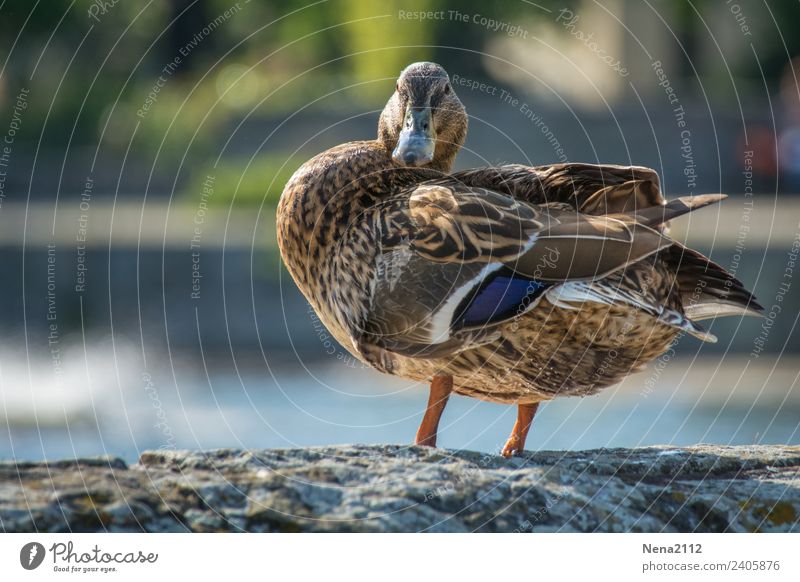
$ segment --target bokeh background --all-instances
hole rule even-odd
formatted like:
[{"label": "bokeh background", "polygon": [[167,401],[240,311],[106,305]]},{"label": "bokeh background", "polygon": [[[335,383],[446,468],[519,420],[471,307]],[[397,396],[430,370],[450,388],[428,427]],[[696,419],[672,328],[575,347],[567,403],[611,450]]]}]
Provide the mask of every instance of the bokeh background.
[{"label": "bokeh background", "polygon": [[[144,448],[281,447],[348,442],[410,442],[425,406],[426,387],[365,370],[328,336],[281,266],[275,240],[274,211],[284,182],[303,161],[335,144],[375,136],[378,115],[404,65],[432,59],[444,65],[470,115],[469,135],[458,168],[512,162],[536,165],[567,160],[644,165],[658,169],[667,196],[719,192],[731,194],[727,202],[676,222],[674,237],[708,254],[754,288],[769,316],[707,322],[721,341],[713,346],[686,337],[647,370],[593,398],[560,400],[543,406],[529,439],[529,449],[709,443],[800,443],[798,312],[800,308],[800,3],[753,0],[474,1],[394,0],[388,2],[212,0],[0,0],[0,458],[38,459],[107,453],[133,460]],[[443,417],[442,446],[494,451],[502,444],[516,416],[513,408],[455,397]]]}]

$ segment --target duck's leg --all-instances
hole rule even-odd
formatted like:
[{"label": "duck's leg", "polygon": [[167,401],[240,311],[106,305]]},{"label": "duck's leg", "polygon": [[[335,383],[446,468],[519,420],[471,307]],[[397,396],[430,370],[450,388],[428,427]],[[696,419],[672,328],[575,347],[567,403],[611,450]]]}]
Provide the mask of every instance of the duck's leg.
[{"label": "duck's leg", "polygon": [[501,453],[504,457],[508,458],[523,451],[528,432],[539,405],[539,402],[534,404],[518,404],[518,415],[510,436],[504,446]]},{"label": "duck's leg", "polygon": [[429,398],[426,411],[417,433],[415,443],[418,445],[436,447],[437,433],[439,422],[453,387],[453,376],[440,376],[438,375],[433,377],[430,387]]}]

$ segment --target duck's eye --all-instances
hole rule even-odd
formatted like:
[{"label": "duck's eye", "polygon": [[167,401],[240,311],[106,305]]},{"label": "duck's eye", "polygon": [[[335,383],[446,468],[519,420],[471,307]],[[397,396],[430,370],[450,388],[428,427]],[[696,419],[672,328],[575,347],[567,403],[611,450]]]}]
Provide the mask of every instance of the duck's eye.
[{"label": "duck's eye", "polygon": [[449,82],[448,84],[445,85],[444,92],[445,94],[449,94],[451,89],[450,86]]},{"label": "duck's eye", "polygon": [[396,92],[400,93],[400,87],[399,83],[400,82],[396,83]]}]

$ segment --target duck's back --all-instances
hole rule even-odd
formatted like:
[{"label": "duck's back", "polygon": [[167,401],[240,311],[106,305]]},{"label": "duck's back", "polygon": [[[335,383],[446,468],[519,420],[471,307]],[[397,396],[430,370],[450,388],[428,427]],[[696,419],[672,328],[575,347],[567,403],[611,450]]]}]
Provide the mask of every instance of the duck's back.
[{"label": "duck's back", "polygon": [[[278,211],[280,249],[293,278],[337,340],[357,357],[384,371],[422,380],[441,373],[452,375],[458,392],[504,402],[538,401],[561,394],[587,394],[617,381],[665,351],[681,330],[710,339],[688,316],[689,309],[708,314],[719,308],[742,314],[754,303],[742,284],[706,258],[657,233],[665,219],[692,209],[681,199],[666,206],[654,171],[645,168],[572,164],[540,167],[506,166],[459,172],[447,177],[394,165],[378,142],[357,142],[332,149],[305,163],[286,186]],[[581,216],[617,216],[631,224],[623,229],[633,236],[639,222],[653,225],[638,260],[630,256],[612,257],[620,266],[598,277],[576,277],[564,270],[565,280],[540,283],[528,272],[524,282],[537,285],[515,309],[504,290],[520,287],[515,268],[499,265],[496,251],[542,256],[530,249],[545,223],[586,222]],[[595,254],[607,244],[626,252],[624,232],[611,237],[607,231],[596,240],[584,233],[579,254]],[[593,228],[607,227],[620,219],[601,218]],[[501,304],[508,314],[496,318],[497,308],[486,301]],[[473,245],[485,245],[489,258],[477,256],[484,252]],[[447,238],[462,242],[447,247]],[[537,301],[533,309],[523,302]]]}]

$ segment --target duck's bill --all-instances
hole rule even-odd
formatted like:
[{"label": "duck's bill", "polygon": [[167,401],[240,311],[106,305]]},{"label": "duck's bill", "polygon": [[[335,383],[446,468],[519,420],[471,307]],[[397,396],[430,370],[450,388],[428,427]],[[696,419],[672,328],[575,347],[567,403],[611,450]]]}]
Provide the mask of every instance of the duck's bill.
[{"label": "duck's bill", "polygon": [[430,108],[416,109],[411,109],[407,112],[403,129],[399,136],[397,145],[392,154],[392,158],[396,163],[407,166],[423,166],[433,160],[435,147],[435,138],[432,127],[433,127]]}]

